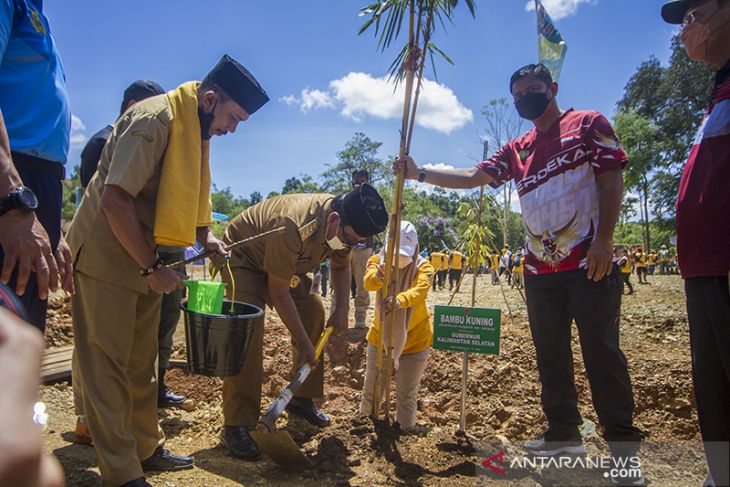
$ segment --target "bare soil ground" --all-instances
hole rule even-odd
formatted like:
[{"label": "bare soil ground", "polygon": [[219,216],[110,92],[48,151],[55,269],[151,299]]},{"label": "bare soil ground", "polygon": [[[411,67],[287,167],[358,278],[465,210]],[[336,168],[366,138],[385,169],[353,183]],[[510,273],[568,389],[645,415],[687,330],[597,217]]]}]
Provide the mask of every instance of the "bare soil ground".
[{"label": "bare soil ground", "polygon": [[[401,434],[386,425],[357,415],[364,370],[364,331],[352,329],[329,343],[326,367],[326,391],[320,407],[333,418],[333,426],[320,430],[294,418],[279,419],[315,465],[304,472],[287,472],[268,459],[252,463],[232,459],[218,441],[221,429],[221,381],[174,370],[168,373],[168,385],[195,401],[192,411],[177,409],[160,411],[160,419],[167,436],[167,447],[177,453],[195,455],[197,467],[187,471],[149,475],[149,481],[155,486],[297,485],[537,485],[609,485],[600,469],[572,470],[511,465],[510,461],[523,455],[520,445],[544,431],[545,423],[539,404],[540,388],[524,304],[517,290],[504,289],[512,314],[511,320],[499,286],[492,286],[487,276],[480,276],[477,285],[477,306],[504,309],[500,356],[470,355],[466,437],[457,435],[462,358],[460,353],[433,351],[422,382],[417,433]],[[637,286],[637,293],[623,298],[622,346],[629,363],[636,404],[635,423],[648,434],[641,454],[644,473],[655,485],[701,485],[706,469],[699,439],[692,390],[688,334],[681,280],[675,276],[650,276],[650,285]],[[49,429],[45,434],[46,447],[57,455],[65,469],[68,486],[96,485],[100,481],[92,447],[70,444],[74,423],[71,386],[63,383],[43,387],[41,393],[50,413]],[[290,361],[288,333],[275,313],[267,309],[263,409],[286,386]],[[573,345],[580,410],[585,420],[582,431],[591,456],[608,455],[593,407],[577,338],[574,332]],[[47,337],[50,346],[67,345],[73,338],[68,322],[68,304],[61,299],[53,305]],[[505,450],[505,476],[481,466],[483,460]],[[454,304],[470,305],[471,275],[466,278]],[[429,297],[430,304],[447,304],[449,292],[436,291]]]}]

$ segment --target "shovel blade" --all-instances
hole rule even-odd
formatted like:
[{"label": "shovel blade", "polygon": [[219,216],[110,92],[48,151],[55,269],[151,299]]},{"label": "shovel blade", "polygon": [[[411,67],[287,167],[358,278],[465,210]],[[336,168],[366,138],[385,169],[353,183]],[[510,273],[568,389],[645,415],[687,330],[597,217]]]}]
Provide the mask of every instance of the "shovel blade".
[{"label": "shovel blade", "polygon": [[300,449],[286,430],[264,431],[258,430],[249,432],[251,436],[261,451],[279,465],[288,469],[295,470],[301,470],[312,467],[312,463]]}]

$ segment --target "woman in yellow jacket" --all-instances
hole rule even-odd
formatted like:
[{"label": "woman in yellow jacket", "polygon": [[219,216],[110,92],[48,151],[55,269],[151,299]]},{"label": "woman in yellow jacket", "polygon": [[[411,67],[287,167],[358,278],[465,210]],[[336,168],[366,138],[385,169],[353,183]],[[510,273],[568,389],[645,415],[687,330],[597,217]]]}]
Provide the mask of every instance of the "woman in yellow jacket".
[{"label": "woman in yellow jacket", "polygon": [[[360,410],[362,414],[371,414],[373,403],[373,387],[376,379],[377,347],[384,326],[382,316],[395,312],[393,358],[395,371],[396,391],[396,419],[402,428],[414,427],[416,420],[418,390],[430,351],[433,333],[432,323],[426,300],[434,273],[433,265],[418,254],[418,239],[415,227],[411,222],[403,221],[401,225],[400,245],[398,258],[399,274],[398,292],[396,298],[397,303],[385,303],[382,294],[384,272],[381,254],[372,255],[368,261],[364,281],[365,288],[369,291],[377,291],[374,319],[367,335],[366,371]],[[388,339],[387,332],[385,338],[386,348]],[[385,349],[382,356],[385,364]]]}]

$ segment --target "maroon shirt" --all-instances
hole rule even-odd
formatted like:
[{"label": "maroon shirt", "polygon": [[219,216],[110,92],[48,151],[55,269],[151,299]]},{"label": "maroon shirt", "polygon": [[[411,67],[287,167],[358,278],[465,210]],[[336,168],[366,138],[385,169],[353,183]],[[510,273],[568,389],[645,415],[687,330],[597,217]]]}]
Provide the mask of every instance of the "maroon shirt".
[{"label": "maroon shirt", "polygon": [[677,247],[680,270],[683,278],[721,276],[727,276],[730,269],[730,61],[718,73],[709,108],[689,154],[680,183],[676,207]]},{"label": "maroon shirt", "polygon": [[496,180],[491,185],[496,187],[514,178],[527,235],[524,274],[546,274],[585,268],[587,252],[599,223],[599,205],[597,175],[605,171],[624,167],[628,160],[607,119],[598,112],[568,109],[545,133],[534,129],[510,141],[492,157],[476,165]]}]

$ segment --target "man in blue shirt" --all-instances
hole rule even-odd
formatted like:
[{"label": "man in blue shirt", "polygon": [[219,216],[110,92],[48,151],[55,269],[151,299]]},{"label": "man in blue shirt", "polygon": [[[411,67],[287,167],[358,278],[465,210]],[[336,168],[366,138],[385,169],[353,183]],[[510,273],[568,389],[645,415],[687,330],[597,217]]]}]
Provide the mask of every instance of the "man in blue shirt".
[{"label": "man in blue shirt", "polygon": [[[56,290],[59,271],[63,279],[63,289],[73,291],[70,252],[61,234],[62,181],[65,176],[64,166],[67,159],[71,118],[63,68],[46,18],[42,12],[42,0],[0,0],[0,110],[6,126],[0,125],[0,190],[0,228],[0,256],[3,260],[2,282],[10,284],[21,298],[29,314],[30,322],[40,329],[44,330],[48,288]],[[14,168],[9,167],[10,159]]]}]

